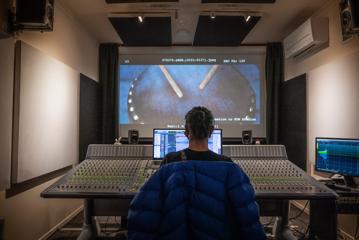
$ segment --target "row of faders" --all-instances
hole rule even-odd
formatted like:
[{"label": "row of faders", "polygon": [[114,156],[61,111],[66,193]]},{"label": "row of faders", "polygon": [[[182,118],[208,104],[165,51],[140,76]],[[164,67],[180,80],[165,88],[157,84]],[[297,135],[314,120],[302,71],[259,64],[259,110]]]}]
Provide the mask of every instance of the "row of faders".
[{"label": "row of faders", "polygon": [[314,185],[311,182],[308,178],[307,175],[296,166],[287,160],[267,160],[235,160],[235,163],[239,164],[241,167],[247,174],[250,178],[253,185],[257,193],[303,193],[326,192],[325,189],[318,188]]},{"label": "row of faders", "polygon": [[58,191],[69,192],[104,192],[109,193],[130,192],[134,190],[133,185],[139,177],[139,175],[146,167],[149,161],[147,160],[84,160],[76,169],[68,178],[68,180],[57,186]]}]

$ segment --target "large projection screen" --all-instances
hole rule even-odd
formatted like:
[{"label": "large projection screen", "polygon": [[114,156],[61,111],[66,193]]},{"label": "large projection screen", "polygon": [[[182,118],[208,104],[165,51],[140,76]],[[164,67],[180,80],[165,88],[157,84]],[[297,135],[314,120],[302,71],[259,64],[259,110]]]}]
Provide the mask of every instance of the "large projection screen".
[{"label": "large projection screen", "polygon": [[264,47],[212,48],[179,48],[181,47],[152,49],[144,48],[126,48],[120,47],[118,86],[119,126],[119,136],[127,136],[129,129],[138,129],[141,137],[151,137],[153,128],[183,128],[185,115],[193,106],[205,106],[211,110],[215,118],[216,127],[223,129],[223,137],[240,137],[243,130],[253,130],[253,136],[260,137],[266,137],[265,108],[265,59],[266,51]]},{"label": "large projection screen", "polygon": [[16,45],[15,102],[15,117],[14,156],[12,170],[12,182],[17,183],[22,182],[63,168],[69,166],[78,162],[79,109],[79,73],[57,60],[48,56],[40,51],[29,45],[19,41]]}]

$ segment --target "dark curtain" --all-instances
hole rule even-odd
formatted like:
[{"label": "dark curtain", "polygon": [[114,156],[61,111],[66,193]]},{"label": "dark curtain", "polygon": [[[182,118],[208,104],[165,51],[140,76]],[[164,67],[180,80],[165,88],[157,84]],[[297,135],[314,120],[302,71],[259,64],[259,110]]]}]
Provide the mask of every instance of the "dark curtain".
[{"label": "dark curtain", "polygon": [[118,90],[118,44],[108,43],[106,44],[100,44],[99,53],[99,77],[102,88],[102,143],[107,144],[112,144],[117,136],[118,132],[118,98],[117,100]]},{"label": "dark curtain", "polygon": [[267,144],[278,144],[279,138],[279,113],[280,89],[281,83],[284,79],[284,67],[283,48],[281,43],[267,43],[266,64],[266,73],[267,107],[266,117],[267,137]]}]

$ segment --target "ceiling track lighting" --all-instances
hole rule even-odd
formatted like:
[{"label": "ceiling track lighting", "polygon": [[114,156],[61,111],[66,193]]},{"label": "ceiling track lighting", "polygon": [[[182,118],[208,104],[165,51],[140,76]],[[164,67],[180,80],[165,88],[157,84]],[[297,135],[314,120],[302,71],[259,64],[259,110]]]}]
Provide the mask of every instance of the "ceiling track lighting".
[{"label": "ceiling track lighting", "polygon": [[140,14],[138,17],[139,22],[142,23],[144,19]]},{"label": "ceiling track lighting", "polygon": [[248,22],[249,22],[249,21],[251,18],[251,16],[249,15],[245,17],[245,21]]},{"label": "ceiling track lighting", "polygon": [[217,18],[216,17],[215,13],[213,12],[210,13],[210,18],[213,19]]}]

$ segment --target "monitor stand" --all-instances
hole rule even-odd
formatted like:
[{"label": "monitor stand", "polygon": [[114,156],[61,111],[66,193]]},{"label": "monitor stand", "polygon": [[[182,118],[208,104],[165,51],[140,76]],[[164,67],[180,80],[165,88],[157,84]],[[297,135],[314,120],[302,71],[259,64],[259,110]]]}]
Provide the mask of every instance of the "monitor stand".
[{"label": "monitor stand", "polygon": [[358,186],[355,181],[354,178],[355,177],[349,176],[345,176],[344,174],[344,181],[346,185],[347,186],[351,188],[357,188]]}]

